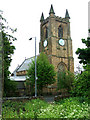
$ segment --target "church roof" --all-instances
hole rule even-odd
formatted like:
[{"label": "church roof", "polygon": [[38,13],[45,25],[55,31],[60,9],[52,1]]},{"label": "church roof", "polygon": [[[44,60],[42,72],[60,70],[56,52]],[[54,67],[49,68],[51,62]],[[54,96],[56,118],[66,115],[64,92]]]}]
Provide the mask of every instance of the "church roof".
[{"label": "church roof", "polygon": [[29,66],[29,65],[32,61],[34,58],[35,57],[30,57],[32,58],[25,59],[22,63],[22,64],[17,67],[14,71],[10,77],[10,80],[19,81],[25,81],[26,79],[26,75],[21,76],[17,76],[16,73],[21,71],[25,71],[28,70]]},{"label": "church roof", "polygon": [[21,64],[17,70],[17,72],[24,71],[24,70],[28,70],[29,66],[29,65],[32,61],[34,58],[35,57],[30,57],[32,58],[25,59],[22,64]]}]

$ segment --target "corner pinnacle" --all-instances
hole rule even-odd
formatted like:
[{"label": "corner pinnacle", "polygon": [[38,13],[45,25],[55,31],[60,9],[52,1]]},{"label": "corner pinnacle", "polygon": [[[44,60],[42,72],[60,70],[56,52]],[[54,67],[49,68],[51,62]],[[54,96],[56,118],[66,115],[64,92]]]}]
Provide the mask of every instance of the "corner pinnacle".
[{"label": "corner pinnacle", "polygon": [[40,22],[44,21],[44,18],[43,11],[41,17]]},{"label": "corner pinnacle", "polygon": [[55,14],[52,3],[51,6],[49,14]]},{"label": "corner pinnacle", "polygon": [[70,18],[67,8],[66,11],[65,18],[69,18],[70,20]]}]

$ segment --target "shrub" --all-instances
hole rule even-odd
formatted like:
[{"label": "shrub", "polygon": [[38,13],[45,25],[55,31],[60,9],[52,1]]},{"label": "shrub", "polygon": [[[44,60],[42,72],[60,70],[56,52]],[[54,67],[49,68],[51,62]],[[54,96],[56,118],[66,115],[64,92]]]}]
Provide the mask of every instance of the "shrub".
[{"label": "shrub", "polygon": [[62,72],[58,73],[58,80],[57,87],[58,85],[58,90],[65,89],[69,92],[71,89],[74,78],[74,74],[69,71],[64,71],[66,72]]},{"label": "shrub", "polygon": [[5,96],[10,97],[12,97],[10,96],[14,97],[18,95],[16,91],[17,91],[17,86],[16,88],[17,84],[15,81],[10,81],[12,80],[8,79],[8,82],[5,82],[4,93],[4,97],[7,97]]},{"label": "shrub", "polygon": [[89,79],[90,77],[90,73],[87,71],[85,71],[81,74],[76,75],[76,76],[73,83],[73,87],[71,91],[71,95],[76,96],[84,96],[88,97],[89,93],[89,89],[90,89],[89,87],[90,83]]}]

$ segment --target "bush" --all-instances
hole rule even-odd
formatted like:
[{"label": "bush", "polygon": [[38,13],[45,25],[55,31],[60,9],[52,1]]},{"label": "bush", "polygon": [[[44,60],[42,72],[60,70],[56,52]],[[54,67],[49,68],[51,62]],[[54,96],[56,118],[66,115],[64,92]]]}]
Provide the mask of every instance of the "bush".
[{"label": "bush", "polygon": [[17,91],[16,93],[17,87],[16,88],[17,84],[15,81],[10,81],[12,80],[8,79],[8,82],[5,82],[4,93],[4,97],[12,97],[10,96],[14,97],[17,96]]},{"label": "bush", "polygon": [[71,89],[74,78],[74,74],[69,71],[64,71],[66,72],[62,72],[58,73],[58,80],[57,87],[58,85],[58,90],[65,89],[69,92]]},{"label": "bush", "polygon": [[76,76],[73,83],[73,87],[71,91],[71,95],[76,96],[84,96],[88,97],[89,93],[89,89],[90,89],[89,87],[90,83],[89,79],[90,77],[90,73],[87,71],[85,71],[81,74],[76,75]]}]

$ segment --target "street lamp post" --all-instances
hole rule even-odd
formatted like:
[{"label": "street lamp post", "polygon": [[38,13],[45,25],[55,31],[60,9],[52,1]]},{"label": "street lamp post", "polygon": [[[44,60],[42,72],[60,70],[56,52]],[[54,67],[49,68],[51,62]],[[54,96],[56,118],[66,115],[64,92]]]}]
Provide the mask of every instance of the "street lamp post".
[{"label": "street lamp post", "polygon": [[32,40],[32,38],[35,38],[35,97],[37,97],[37,78],[36,73],[37,75],[36,66],[36,37],[33,37],[28,40]]}]

